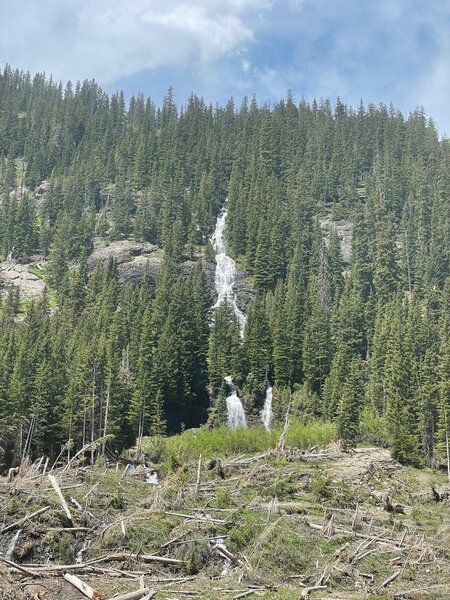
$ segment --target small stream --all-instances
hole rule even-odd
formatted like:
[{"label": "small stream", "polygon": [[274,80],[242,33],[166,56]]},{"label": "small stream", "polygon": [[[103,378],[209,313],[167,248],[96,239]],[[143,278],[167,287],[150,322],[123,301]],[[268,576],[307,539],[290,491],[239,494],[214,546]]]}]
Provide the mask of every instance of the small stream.
[{"label": "small stream", "polygon": [[11,532],[1,535],[0,536],[0,555],[8,560],[12,560],[15,549],[22,530],[19,529],[15,532]]}]

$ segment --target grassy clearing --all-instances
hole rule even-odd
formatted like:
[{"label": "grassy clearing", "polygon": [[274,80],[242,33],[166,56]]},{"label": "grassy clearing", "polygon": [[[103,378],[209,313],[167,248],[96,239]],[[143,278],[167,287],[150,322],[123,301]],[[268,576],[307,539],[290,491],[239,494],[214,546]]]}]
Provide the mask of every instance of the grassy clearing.
[{"label": "grassy clearing", "polygon": [[[256,426],[246,429],[239,429],[231,430],[226,427],[208,430],[204,428],[189,430],[179,435],[168,438],[143,438],[143,449],[153,462],[162,462],[173,456],[181,463],[197,458],[200,453],[206,458],[223,457],[239,454],[254,454],[266,451],[276,447],[282,431],[282,427],[276,427],[270,431],[266,431],[263,426]],[[294,421],[289,428],[287,436],[287,446],[294,448],[306,448],[317,445],[323,447],[336,439],[335,426],[329,422],[315,421],[306,423],[299,421]]]}]

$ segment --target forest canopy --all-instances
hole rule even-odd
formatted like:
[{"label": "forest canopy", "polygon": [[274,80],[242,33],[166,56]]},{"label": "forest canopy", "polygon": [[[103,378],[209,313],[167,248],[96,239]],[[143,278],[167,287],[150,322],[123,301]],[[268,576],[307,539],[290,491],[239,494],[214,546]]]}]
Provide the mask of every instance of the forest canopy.
[{"label": "forest canopy", "polygon": [[[295,417],[333,421],[343,444],[351,446],[363,439],[391,446],[394,457],[405,463],[434,465],[446,461],[450,421],[450,143],[440,135],[421,107],[406,117],[390,105],[348,107],[339,100],[296,101],[291,94],[269,107],[246,97],[237,107],[231,98],[224,107],[208,105],[194,94],[179,108],[170,88],[160,108],[140,93],[127,102],[122,91],[108,96],[93,80],[64,86],[43,75],[31,76],[7,66],[0,74],[0,253],[4,264],[39,264],[47,289],[37,301],[23,298],[15,286],[4,287],[0,307],[0,445],[11,460],[25,454],[57,456],[62,448],[81,448],[87,441],[112,434],[111,451],[134,445],[138,435],[173,433],[208,422],[211,427],[226,422],[224,376],[232,375],[250,419],[258,420],[268,379],[274,386],[274,418],[282,422],[288,406]],[[227,198],[227,252],[233,257],[249,291],[246,327],[241,341],[237,320],[226,302],[213,314],[214,295],[210,279],[214,267],[210,236]],[[154,245],[161,264],[156,275],[149,267],[138,282],[121,282],[118,263],[113,259],[91,268],[89,260],[95,248],[125,240]],[[351,231],[351,256],[344,256],[338,223]]]}]

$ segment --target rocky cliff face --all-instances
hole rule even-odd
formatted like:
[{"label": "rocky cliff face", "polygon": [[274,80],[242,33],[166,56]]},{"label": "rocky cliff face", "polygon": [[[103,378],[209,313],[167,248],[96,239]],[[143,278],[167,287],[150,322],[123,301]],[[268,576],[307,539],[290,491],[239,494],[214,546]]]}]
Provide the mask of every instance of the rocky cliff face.
[{"label": "rocky cliff face", "polygon": [[351,246],[353,230],[353,226],[351,222],[347,220],[332,220],[328,215],[319,220],[322,233],[322,235],[326,245],[328,245],[331,232],[334,230],[337,232],[340,242],[342,259],[347,266],[351,260]]},{"label": "rocky cliff face", "polygon": [[[147,270],[156,280],[159,276],[161,271],[163,259],[163,251],[156,246],[147,242],[138,242],[130,240],[123,240],[110,243],[104,246],[98,246],[93,252],[87,260],[87,264],[89,271],[93,271],[98,264],[107,264],[111,258],[117,262],[119,277],[119,283],[123,284],[127,283],[138,284],[142,281]],[[186,259],[182,264],[182,270],[187,275],[194,269],[196,264],[195,260]]]},{"label": "rocky cliff face", "polygon": [[137,242],[129,240],[122,240],[113,242],[103,246],[98,246],[93,252],[87,260],[87,264],[89,271],[93,271],[99,264],[107,264],[112,258],[117,262],[120,283],[139,283],[143,278],[147,268],[153,276],[157,277],[160,272],[162,259],[158,252],[158,247],[152,244],[144,242]]},{"label": "rocky cliff face", "polygon": [[[97,246],[87,260],[88,269],[91,273],[100,264],[107,264],[111,258],[117,261],[120,284],[141,284],[147,270],[156,279],[160,276],[164,253],[158,246],[145,242],[138,242],[131,240],[121,240],[102,245],[99,240]],[[24,264],[17,264],[13,262],[6,261],[0,264],[0,290],[6,293],[10,287],[14,285],[18,287],[22,298],[28,299],[37,299],[41,297],[46,286],[45,280],[29,270],[37,270],[43,262]],[[238,308],[246,313],[253,300],[254,291],[247,273],[238,269],[235,287]],[[203,259],[203,266],[212,298],[216,299],[216,294],[214,282],[216,264],[214,260]],[[196,267],[196,260],[186,259],[182,262],[181,269],[187,277]]]}]

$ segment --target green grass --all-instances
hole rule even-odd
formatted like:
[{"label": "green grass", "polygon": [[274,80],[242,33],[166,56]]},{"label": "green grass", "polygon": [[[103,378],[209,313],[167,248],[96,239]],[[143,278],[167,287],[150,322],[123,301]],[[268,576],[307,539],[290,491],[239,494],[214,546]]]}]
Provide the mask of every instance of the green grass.
[{"label": "green grass", "polygon": [[47,277],[47,272],[45,268],[45,267],[40,269],[37,267],[31,266],[29,267],[28,268],[28,272],[32,274],[45,281]]},{"label": "green grass", "polygon": [[[263,426],[256,426],[246,429],[229,429],[225,427],[210,430],[203,428],[189,430],[181,434],[167,438],[143,438],[143,449],[154,462],[162,462],[171,456],[176,457],[180,463],[197,458],[201,453],[205,458],[222,457],[239,454],[254,454],[267,451],[276,447],[282,431],[282,427],[276,427],[270,431],[266,431]],[[336,438],[335,426],[331,422],[315,421],[306,423],[299,421],[293,421],[289,428],[287,436],[286,445],[293,448],[307,448],[312,445],[325,446]]]}]

